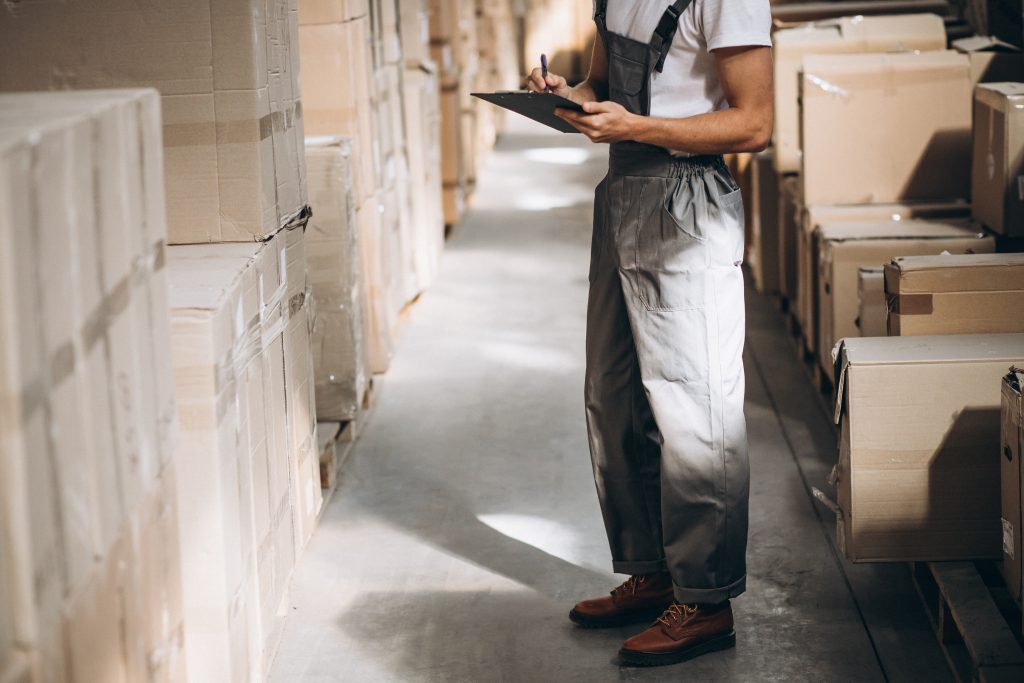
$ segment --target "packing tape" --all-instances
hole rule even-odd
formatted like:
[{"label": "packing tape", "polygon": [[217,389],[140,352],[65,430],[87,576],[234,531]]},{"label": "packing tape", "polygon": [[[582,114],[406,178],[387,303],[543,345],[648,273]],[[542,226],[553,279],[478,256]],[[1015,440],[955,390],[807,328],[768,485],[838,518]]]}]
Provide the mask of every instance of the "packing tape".
[{"label": "packing tape", "polygon": [[271,137],[273,130],[272,114],[268,114],[258,119],[223,121],[209,121],[189,123],[163,124],[163,139],[165,147],[195,146],[202,145],[256,143]]},{"label": "packing tape", "polygon": [[911,294],[887,294],[887,312],[900,315],[929,315],[933,313],[933,295],[929,293],[915,293]]},{"label": "packing tape", "polygon": [[825,93],[837,96],[845,99],[849,97],[849,92],[845,89],[814,74],[806,73],[804,77],[805,81],[816,87]]}]

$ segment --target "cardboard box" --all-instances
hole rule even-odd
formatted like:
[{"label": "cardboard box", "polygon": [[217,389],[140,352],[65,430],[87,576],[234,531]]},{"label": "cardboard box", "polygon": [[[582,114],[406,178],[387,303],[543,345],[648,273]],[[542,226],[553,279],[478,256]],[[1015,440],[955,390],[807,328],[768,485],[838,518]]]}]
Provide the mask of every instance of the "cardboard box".
[{"label": "cardboard box", "polygon": [[1001,386],[1000,471],[1001,493],[1002,569],[1011,596],[1020,604],[1022,597],[1022,537],[1022,525],[1024,521],[1024,499],[1022,495],[1022,478],[1024,470],[1021,465],[1021,458],[1024,453],[1024,400],[1021,395],[1024,384],[1024,372],[1012,367],[1010,372],[1003,377]]},{"label": "cardboard box", "polygon": [[779,233],[778,255],[779,259],[779,282],[781,295],[786,299],[789,310],[794,311],[798,294],[798,261],[797,244],[799,236],[800,217],[804,211],[801,202],[802,191],[799,174],[779,176],[779,215],[778,219]]},{"label": "cardboard box", "polygon": [[[817,332],[819,325],[819,269],[818,262],[819,246],[816,240],[816,230],[823,223],[874,221],[891,221],[895,229],[899,227],[898,223],[907,219],[936,220],[944,222],[948,219],[966,218],[971,208],[964,202],[919,202],[913,203],[862,205],[808,205],[802,214],[796,243],[798,266],[796,315],[801,324],[807,346],[812,353],[817,351]],[[869,265],[883,266],[887,259]]]},{"label": "cardboard box", "polygon": [[[155,90],[131,90],[0,95],[0,400],[7,408],[0,412],[0,495],[6,510],[0,525],[5,555],[0,572],[10,582],[3,596],[6,627],[0,629],[0,667],[30,658],[40,662],[39,675],[53,679],[75,664],[68,661],[62,630],[69,600],[87,602],[102,583],[98,575],[138,505],[158,484],[159,473],[174,444],[174,395],[168,392],[168,340],[158,332],[166,323],[166,301],[161,299],[166,230],[161,160],[159,99]],[[15,640],[21,652],[8,661],[6,648]]]},{"label": "cardboard box", "polygon": [[300,25],[329,24],[340,23],[368,16],[370,4],[368,0],[299,0],[298,5],[298,20]]},{"label": "cardboard box", "polygon": [[979,36],[975,35],[952,41],[950,46],[955,50],[968,56],[971,66],[971,79],[973,84],[1012,81],[1019,78],[1024,70],[1024,57],[1019,48],[991,36]]},{"label": "cardboard box", "polygon": [[363,344],[363,300],[360,288],[360,237],[351,188],[352,161],[351,156],[351,141],[344,137],[312,141],[306,147],[311,202],[317,208],[307,227],[307,264],[315,308],[312,336],[317,419],[321,421],[353,420],[360,410],[367,380]]},{"label": "cardboard box", "polygon": [[300,477],[302,466],[312,467],[311,449],[313,404],[302,230],[284,230],[264,244],[181,246],[169,249],[175,372],[180,399],[183,443],[175,462],[182,543],[185,648],[189,680],[261,680],[280,630],[281,607],[298,552],[312,528],[307,511],[320,506],[312,476]]},{"label": "cardboard box", "polygon": [[973,217],[980,222],[999,233],[1012,236],[1024,236],[1024,83],[991,83],[977,86],[974,96],[974,114],[972,184]]},{"label": "cardboard box", "polygon": [[857,322],[861,337],[886,336],[886,303],[884,281],[884,269],[880,267],[860,267],[858,271],[858,290],[859,310]]},{"label": "cardboard box", "polygon": [[1024,310],[1024,254],[990,254],[956,255],[947,254],[939,256],[912,256],[896,258],[885,267],[885,287],[888,306],[888,333],[894,336],[1018,332],[1024,332],[1024,322],[1014,311]]},{"label": "cardboard box", "polygon": [[749,232],[751,236],[751,245],[748,256],[748,262],[758,291],[764,293],[774,293],[780,290],[779,221],[779,177],[773,166],[774,154],[772,148],[754,156],[752,165],[751,228]]},{"label": "cardboard box", "polygon": [[[167,203],[167,232],[170,243],[263,240],[302,211],[305,202],[300,141],[302,109],[298,96],[298,74],[291,54],[295,0],[247,0],[229,4],[205,2],[185,12],[170,12],[161,5],[125,9],[120,2],[69,3],[45,0],[21,7],[0,25],[0,38],[10,56],[0,66],[0,90],[12,91],[139,87],[154,87],[162,93],[164,162]],[[42,43],[51,46],[42,53],[36,48]]]},{"label": "cardboard box", "polygon": [[364,322],[364,345],[368,374],[385,372],[390,363],[392,347],[391,329],[387,312],[387,297],[381,265],[383,261],[381,246],[381,220],[382,212],[379,206],[379,197],[375,196],[356,211],[356,220],[359,226],[359,239],[362,246],[360,266],[361,279],[360,284],[363,298]]},{"label": "cardboard box", "polygon": [[799,81],[804,56],[811,54],[885,52],[924,50],[944,50],[946,46],[946,34],[943,19],[935,14],[923,13],[885,16],[851,16],[825,20],[815,24],[778,30],[773,35],[775,99],[775,119],[774,144],[776,151],[774,163],[778,173],[798,172],[801,166]]},{"label": "cardboard box", "polygon": [[829,55],[804,56],[802,81],[802,168],[805,204],[877,203],[916,200],[948,200],[969,197],[971,61],[964,55],[949,51],[912,53]]},{"label": "cardboard box", "polygon": [[380,152],[373,105],[375,89],[370,41],[370,18],[365,17],[348,22],[299,26],[304,93],[305,131],[309,136],[344,136],[354,140],[353,156],[357,171],[354,177],[354,195],[357,207],[375,192],[378,183]]},{"label": "cardboard box", "polygon": [[899,337],[847,338],[837,349],[838,390],[835,416],[841,431],[839,461],[833,473],[837,492],[837,537],[842,551],[851,561],[937,561],[1000,558],[999,441],[1000,379],[1011,364],[1020,364],[1024,355],[1024,334],[996,335],[958,335],[907,338]]},{"label": "cardboard box", "polygon": [[899,256],[938,254],[948,252],[955,254],[990,253],[995,249],[994,239],[971,225],[910,220],[903,221],[832,223],[821,223],[814,236],[818,246],[818,282],[819,322],[817,347],[820,351],[822,369],[831,379],[833,366],[827,351],[843,338],[858,336],[856,318],[858,313],[857,276],[860,267],[884,264]]}]

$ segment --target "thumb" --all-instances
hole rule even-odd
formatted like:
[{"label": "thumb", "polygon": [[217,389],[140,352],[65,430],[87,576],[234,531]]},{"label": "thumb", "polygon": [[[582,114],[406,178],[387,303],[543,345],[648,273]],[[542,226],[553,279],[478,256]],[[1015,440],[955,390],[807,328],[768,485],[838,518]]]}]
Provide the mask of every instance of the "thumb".
[{"label": "thumb", "polygon": [[582,109],[589,114],[608,111],[607,103],[605,102],[587,101],[582,104]]}]

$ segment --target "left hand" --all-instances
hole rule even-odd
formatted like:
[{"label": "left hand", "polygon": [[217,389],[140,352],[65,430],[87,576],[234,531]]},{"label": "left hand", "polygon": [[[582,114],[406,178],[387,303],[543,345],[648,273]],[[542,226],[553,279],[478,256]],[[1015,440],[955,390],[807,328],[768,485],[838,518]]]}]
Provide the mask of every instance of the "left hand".
[{"label": "left hand", "polygon": [[599,102],[586,102],[582,104],[585,114],[563,108],[555,108],[555,114],[572,125],[594,142],[601,143],[612,143],[632,139],[635,115],[628,112],[623,106],[611,101],[601,101]]}]

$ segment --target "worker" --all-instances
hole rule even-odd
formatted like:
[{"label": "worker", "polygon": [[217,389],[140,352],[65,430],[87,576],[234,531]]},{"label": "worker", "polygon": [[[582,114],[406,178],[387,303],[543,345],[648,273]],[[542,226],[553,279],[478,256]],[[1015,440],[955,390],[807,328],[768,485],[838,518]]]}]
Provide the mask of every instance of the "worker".
[{"label": "worker", "polygon": [[597,33],[589,76],[575,87],[548,69],[536,68],[526,80],[531,91],[547,90],[582,105],[583,112],[560,108],[556,113],[595,143],[610,143],[608,173],[596,189],[587,320],[585,406],[593,470],[616,573],[631,575],[608,596],[577,602],[569,617],[582,627],[596,628],[648,622],[649,628],[625,641],[619,653],[622,663],[649,666],[675,663],[736,644],[730,600],[745,591],[749,469],[744,412],[744,285],[741,271],[744,243],[743,206],[738,186],[724,163],[722,154],[760,151],[769,143],[773,122],[769,0],[648,0],[595,0]]}]

